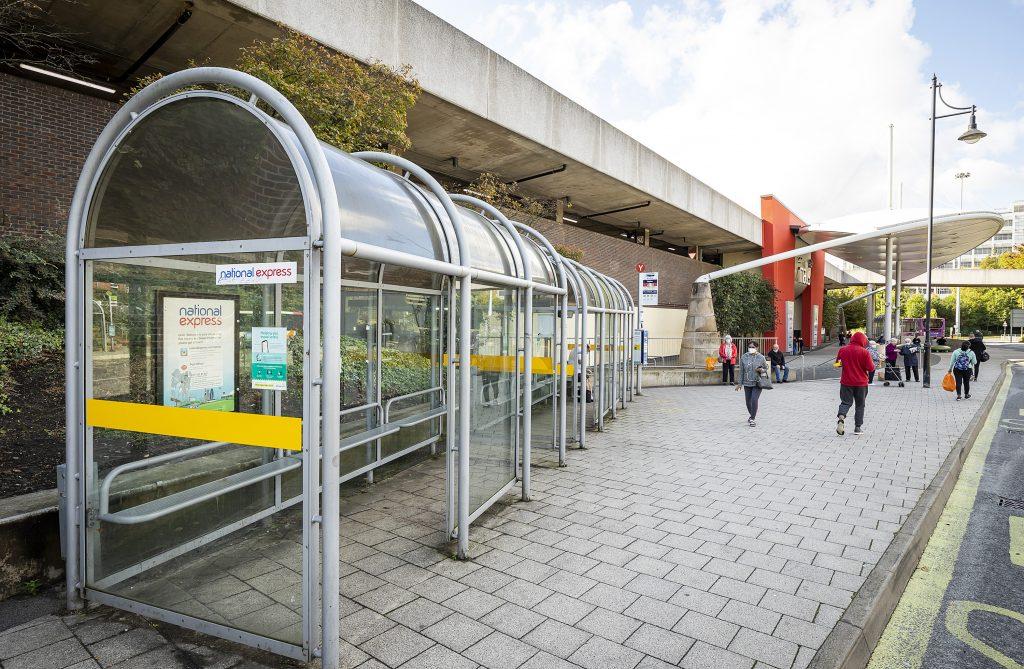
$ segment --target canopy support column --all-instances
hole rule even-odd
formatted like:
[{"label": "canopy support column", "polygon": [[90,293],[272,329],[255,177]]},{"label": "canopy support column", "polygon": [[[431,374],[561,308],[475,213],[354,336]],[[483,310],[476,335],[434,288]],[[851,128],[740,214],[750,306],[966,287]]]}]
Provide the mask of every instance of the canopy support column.
[{"label": "canopy support column", "polygon": [[902,300],[901,296],[902,290],[902,260],[897,260],[895,267],[895,306],[893,319],[895,336],[899,337],[902,333]]},{"label": "canopy support column", "polygon": [[894,265],[893,254],[893,240],[890,235],[886,240],[885,282],[885,305],[884,310],[883,333],[887,343],[892,337],[892,289]]}]

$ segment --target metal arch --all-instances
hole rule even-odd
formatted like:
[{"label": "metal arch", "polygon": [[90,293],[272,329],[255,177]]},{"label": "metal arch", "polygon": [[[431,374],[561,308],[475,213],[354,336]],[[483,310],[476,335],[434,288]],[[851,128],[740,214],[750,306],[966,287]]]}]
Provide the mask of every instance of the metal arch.
[{"label": "metal arch", "polygon": [[632,402],[633,377],[632,352],[635,311],[631,296],[620,281],[607,275],[608,282],[619,294],[624,309],[622,329],[623,351],[621,388],[620,403],[624,409],[627,396]]},{"label": "metal arch", "polygon": [[605,293],[601,288],[601,283],[596,272],[576,261],[571,261],[579,271],[581,275],[587,277],[593,284],[600,307],[591,310],[597,315],[598,325],[595,332],[595,348],[599,353],[600,363],[597,370],[598,380],[596,385],[597,391],[597,403],[596,422],[598,430],[602,431],[604,426],[605,402],[605,374],[606,360],[604,348],[608,329],[606,316],[608,312]]},{"label": "metal arch", "polygon": [[565,264],[562,255],[558,253],[546,238],[533,228],[521,223],[512,221],[514,226],[532,236],[547,252],[555,269],[558,285],[564,292],[560,297],[560,329],[561,333],[559,375],[560,394],[559,403],[559,466],[565,466],[567,406],[566,402],[567,384],[568,349],[568,338],[566,334],[568,302],[568,287]]},{"label": "metal arch", "polygon": [[459,194],[450,194],[451,201],[468,204],[479,209],[490,216],[509,233],[522,260],[523,277],[528,283],[524,292],[524,353],[522,401],[522,429],[523,437],[521,441],[522,475],[522,501],[526,502],[530,501],[530,476],[532,441],[532,390],[533,386],[532,373],[533,341],[533,286],[532,265],[526,251],[524,241],[512,222],[496,208],[484,201],[471,196]]},{"label": "metal arch", "polygon": [[[459,354],[460,376],[458,426],[458,544],[457,551],[459,559],[466,559],[469,547],[469,476],[470,416],[469,411],[471,392],[470,362],[471,358],[471,288],[472,279],[470,274],[471,260],[456,206],[441,185],[422,168],[408,160],[382,152],[356,152],[352,156],[368,162],[379,162],[395,166],[414,176],[438,198],[451,222],[455,234],[459,252],[459,264],[468,271],[460,277],[459,286],[460,293],[459,316]],[[339,596],[337,578],[331,587]]]},{"label": "metal arch", "polygon": [[[310,164],[319,208],[307,213],[307,236],[311,242],[322,238],[324,279],[340,291],[341,255],[340,217],[335,187],[322,148],[305,119],[285,97],[268,84],[247,74],[225,68],[201,67],[173,73],[147,86],[118,110],[101,132],[83,165],[70,208],[66,246],[66,345],[65,364],[67,391],[66,396],[66,454],[68,473],[65,506],[67,519],[67,602],[70,609],[80,608],[82,587],[78,529],[84,513],[84,499],[81,493],[80,435],[84,434],[84,416],[82,406],[84,339],[78,309],[83,289],[83,269],[78,252],[84,242],[86,206],[103,163],[103,158],[122,132],[133,123],[140,113],[181,88],[194,85],[222,84],[246,90],[252,94],[251,105],[259,98],[270,105],[293,131]],[[338,411],[340,398],[340,307],[335,300],[327,299],[323,328],[324,354],[324,380],[321,393],[321,413],[330,416]],[[337,601],[325,620],[322,648],[327,669],[338,666]],[[304,638],[308,638],[310,625],[308,579],[304,573]],[[325,448],[338,447],[338,430],[325,430],[324,435]],[[319,372],[319,352],[312,345],[307,352],[310,368]],[[312,340],[320,339],[319,319],[311,318]],[[318,516],[315,496],[307,496],[308,510]],[[331,562],[336,577],[339,565],[333,560],[324,562],[325,575]],[[316,537],[309,536],[309,554],[315,554]],[[292,157],[294,148],[289,141],[281,144]],[[306,407],[315,406],[315,400],[307,394]],[[332,635],[327,628],[332,616],[335,622]],[[315,437],[311,437],[310,451],[316,449]],[[311,193],[303,191],[304,201],[309,202]],[[303,168],[296,167],[297,174],[303,175]],[[316,454],[311,452],[306,456],[315,460]]]}]

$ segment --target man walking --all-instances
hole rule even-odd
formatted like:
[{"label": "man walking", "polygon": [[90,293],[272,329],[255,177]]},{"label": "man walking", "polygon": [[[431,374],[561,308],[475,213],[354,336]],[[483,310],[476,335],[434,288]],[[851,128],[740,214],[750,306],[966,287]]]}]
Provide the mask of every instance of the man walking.
[{"label": "man walking", "polygon": [[778,344],[774,344],[768,355],[770,362],[773,375],[776,383],[786,383],[788,380],[789,369],[785,362],[785,354],[780,348]]},{"label": "man walking", "polygon": [[867,348],[867,338],[862,332],[855,332],[851,338],[851,342],[839,350],[836,359],[842,366],[840,385],[840,401],[836,431],[839,436],[845,434],[845,420],[851,407],[855,405],[855,435],[862,434],[866,399],[868,388],[868,375],[876,369]]}]

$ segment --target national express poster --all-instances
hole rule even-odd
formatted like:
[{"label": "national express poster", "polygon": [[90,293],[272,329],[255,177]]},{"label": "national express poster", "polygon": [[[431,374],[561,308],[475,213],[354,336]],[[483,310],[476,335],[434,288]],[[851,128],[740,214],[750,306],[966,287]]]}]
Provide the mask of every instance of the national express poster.
[{"label": "national express poster", "polygon": [[236,396],[238,355],[237,316],[237,299],[233,297],[194,296],[160,294],[157,299],[161,319],[159,349],[161,360],[160,392],[163,406],[225,411],[236,411]]}]

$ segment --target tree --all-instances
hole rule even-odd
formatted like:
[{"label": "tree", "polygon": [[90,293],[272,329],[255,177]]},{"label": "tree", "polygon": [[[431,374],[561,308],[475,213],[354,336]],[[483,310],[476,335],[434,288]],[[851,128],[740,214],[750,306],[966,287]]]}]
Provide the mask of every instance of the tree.
[{"label": "tree", "polygon": [[[838,310],[838,305],[849,300],[862,295],[867,291],[863,286],[853,286],[846,288],[826,291],[823,310],[824,314],[823,318],[826,329],[829,331],[840,326]],[[866,322],[866,300],[861,299],[843,307],[844,320],[847,328],[863,327]]]},{"label": "tree", "polygon": [[[74,39],[74,34],[60,29],[46,20],[46,12],[41,5],[30,0],[0,0],[0,66],[16,67],[20,62],[69,72],[82,63],[94,63],[96,59],[78,47]],[[72,0],[60,0],[65,4],[77,4]]]},{"label": "tree", "polygon": [[720,332],[738,336],[759,336],[775,328],[776,314],[775,298],[777,290],[760,273],[740,272],[715,279],[711,283],[712,298],[716,321]]},{"label": "tree", "polygon": [[549,215],[550,203],[541,200],[519,190],[518,184],[514,182],[505,182],[495,174],[487,172],[483,172],[468,186],[464,190],[499,209],[508,216],[524,224],[531,225],[537,220]]},{"label": "tree", "polygon": [[[406,132],[409,112],[422,90],[409,65],[393,68],[377,61],[365,65],[345,55],[330,50],[304,34],[289,29],[284,36],[267,41],[258,41],[240,50],[236,68],[272,85],[294,105],[307,121],[318,139],[349,152],[364,150],[376,150],[400,153],[412,147]],[[130,95],[163,76],[158,74],[138,80]],[[241,92],[228,88],[227,91],[245,97]]]}]

